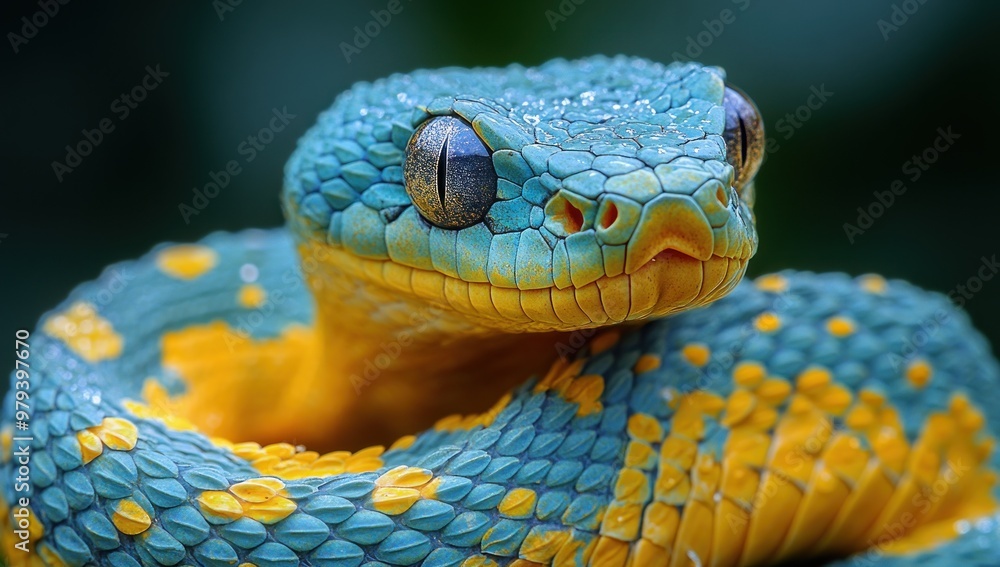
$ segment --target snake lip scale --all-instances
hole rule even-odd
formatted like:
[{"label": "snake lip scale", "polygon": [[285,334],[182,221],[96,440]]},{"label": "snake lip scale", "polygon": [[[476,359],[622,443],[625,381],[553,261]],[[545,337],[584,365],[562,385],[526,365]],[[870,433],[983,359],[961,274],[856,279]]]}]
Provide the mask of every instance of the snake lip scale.
[{"label": "snake lip scale", "polygon": [[[1000,515],[997,498],[1000,368],[986,341],[947,297],[879,276],[786,271],[742,281],[758,242],[752,206],[765,137],[758,108],[714,66],[597,56],[526,67],[421,70],[357,84],[340,95],[305,134],[285,167],[281,196],[286,228],[211,234],[196,243],[164,243],[139,259],[114,265],[43,316],[30,336],[30,370],[13,373],[0,427],[0,543],[11,566],[467,567],[606,566],[759,566],[811,560],[842,567],[855,564],[995,567],[1000,564]],[[26,432],[11,428],[27,411]]]}]

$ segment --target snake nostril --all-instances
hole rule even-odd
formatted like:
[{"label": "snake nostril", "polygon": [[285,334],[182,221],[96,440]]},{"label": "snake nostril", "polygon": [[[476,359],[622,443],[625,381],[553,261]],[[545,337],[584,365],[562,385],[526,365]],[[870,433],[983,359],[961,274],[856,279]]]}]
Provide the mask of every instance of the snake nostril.
[{"label": "snake nostril", "polygon": [[608,204],[602,214],[598,224],[598,228],[605,230],[609,229],[614,224],[618,217],[618,211],[617,207],[614,203],[609,201]]},{"label": "snake nostril", "polygon": [[565,237],[592,228],[595,221],[596,208],[592,201],[567,191],[560,190],[549,200],[544,209],[545,219],[543,225],[555,235]]},{"label": "snake nostril", "polygon": [[584,218],[581,210],[567,200],[563,201],[563,213],[565,221],[564,220],[563,226],[567,233],[572,234],[579,232],[583,226]]},{"label": "snake nostril", "polygon": [[716,191],[716,196],[717,200],[721,203],[724,208],[729,208],[729,197],[728,193],[724,187],[720,184]]}]

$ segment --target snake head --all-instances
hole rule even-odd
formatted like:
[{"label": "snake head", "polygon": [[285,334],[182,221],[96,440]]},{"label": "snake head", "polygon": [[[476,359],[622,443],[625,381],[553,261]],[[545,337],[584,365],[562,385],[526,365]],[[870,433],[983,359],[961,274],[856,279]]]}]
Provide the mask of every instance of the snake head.
[{"label": "snake head", "polygon": [[474,325],[511,330],[569,330],[664,315],[701,305],[727,294],[741,278],[758,244],[751,211],[752,178],[762,157],[763,135],[756,110],[744,95],[726,86],[722,70],[690,63],[665,66],[642,59],[594,57],[575,61],[555,60],[536,68],[448,69],[396,75],[370,83],[361,83],[344,93],[303,138],[285,173],[284,211],[309,257],[319,257],[325,276],[311,279],[313,287],[351,292],[337,277],[359,278],[389,298],[431,303]]}]

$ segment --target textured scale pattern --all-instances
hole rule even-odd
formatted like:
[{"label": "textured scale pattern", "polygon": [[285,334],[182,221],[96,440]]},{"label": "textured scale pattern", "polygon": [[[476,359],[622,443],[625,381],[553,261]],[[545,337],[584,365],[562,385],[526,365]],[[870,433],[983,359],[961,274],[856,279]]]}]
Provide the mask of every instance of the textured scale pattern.
[{"label": "textured scale pattern", "polygon": [[[721,136],[722,71],[693,64],[664,66],[636,59],[593,58],[575,62],[555,61],[535,69],[421,71],[359,86],[342,96],[302,141],[286,172],[284,203],[293,229],[214,234],[193,245],[163,244],[138,261],[114,265],[43,317],[31,337],[30,432],[11,430],[18,379],[4,401],[0,448],[0,541],[11,565],[134,567],[144,565],[381,567],[385,566],[474,567],[552,565],[764,565],[813,556],[843,564],[996,566],[1000,561],[1000,526],[996,482],[1000,370],[985,340],[945,297],[876,276],[784,272],[737,284],[757,243],[747,203],[734,189],[721,209],[717,189],[733,186]],[[432,272],[465,283],[524,292],[548,285],[554,306],[559,292],[616,277],[614,258],[627,263],[629,246],[663,246],[642,235],[658,199],[670,200],[692,229],[710,227],[712,250],[725,264],[722,273],[704,266],[687,306],[717,300],[666,319],[598,330],[590,327],[656,311],[589,311],[559,328],[578,328],[557,345],[548,372],[526,379],[483,414],[451,416],[390,446],[321,454],[306,447],[210,437],[198,428],[228,404],[250,421],[279,395],[229,396],[223,370],[209,376],[208,414],[191,421],[175,405],[191,385],[183,367],[190,353],[216,353],[289,375],[321,311],[306,285],[317,251],[297,259],[295,249],[320,243],[381,275]],[[491,148],[500,183],[498,200],[482,223],[458,232],[432,228],[420,218],[401,184],[402,151],[416,123],[434,114],[456,114],[468,120]],[[602,229],[592,224],[571,234],[549,204],[569,199],[582,211],[594,211],[617,199],[620,224]],[[19,491],[13,481],[26,444],[31,456],[29,492]],[[15,528],[26,516],[32,555],[14,550]],[[376,303],[368,317],[388,320],[409,304]],[[554,325],[520,309],[516,329]],[[352,300],[372,299],[369,281],[352,282]],[[549,267],[519,278],[522,255]],[[431,295],[426,300],[446,307],[449,298]]]},{"label": "textured scale pattern", "polygon": [[[566,290],[571,302],[574,287],[624,297],[624,312],[601,308],[560,307],[559,296],[540,315],[527,308],[519,316],[523,328],[551,328],[547,315],[574,327],[658,314],[703,303],[727,292],[738,281],[757,246],[750,210],[733,188],[733,168],[725,160],[723,92],[725,87],[722,70],[692,64],[665,66],[641,59],[595,57],[577,61],[555,60],[536,68],[448,69],[396,75],[346,91],[303,138],[286,169],[284,201],[294,228],[320,242],[364,259],[381,260],[495,289]],[[490,148],[498,180],[497,198],[483,221],[461,230],[441,229],[426,222],[411,204],[403,184],[403,152],[416,126],[435,115],[454,115],[466,119]],[[674,292],[684,297],[667,306],[657,302],[652,289],[630,290],[628,277],[667,245],[703,261],[716,257],[703,276],[698,265],[697,287]],[[659,228],[666,224],[686,227],[687,237],[664,241]],[[438,298],[458,310],[463,309],[443,288]],[[491,320],[488,311],[474,308],[478,320]],[[567,219],[567,206],[578,212],[578,219]],[[503,312],[505,324],[519,315]]]}]

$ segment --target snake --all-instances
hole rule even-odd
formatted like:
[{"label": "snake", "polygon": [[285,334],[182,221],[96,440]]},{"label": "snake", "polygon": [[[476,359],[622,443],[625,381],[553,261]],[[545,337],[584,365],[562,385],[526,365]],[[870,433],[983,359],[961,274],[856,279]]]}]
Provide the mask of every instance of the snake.
[{"label": "snake", "polygon": [[[778,564],[984,566],[1000,565],[1000,525],[996,485],[1000,371],[987,342],[947,297],[879,276],[786,271],[743,280],[757,247],[754,181],[767,142],[758,108],[716,67],[622,56],[595,56],[528,67],[423,69],[356,85],[340,95],[299,141],[282,177],[283,228],[211,234],[196,243],[164,243],[137,260],[111,265],[17,337],[17,363],[2,410],[2,548],[10,565],[139,567],[152,565],[385,567],[608,566],[753,566]],[[792,190],[811,191],[816,180],[805,178]],[[830,165],[847,166],[848,151]]]}]

